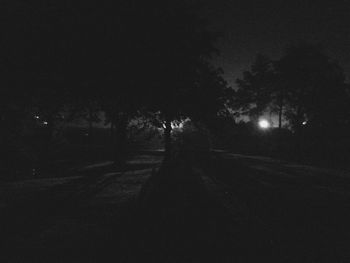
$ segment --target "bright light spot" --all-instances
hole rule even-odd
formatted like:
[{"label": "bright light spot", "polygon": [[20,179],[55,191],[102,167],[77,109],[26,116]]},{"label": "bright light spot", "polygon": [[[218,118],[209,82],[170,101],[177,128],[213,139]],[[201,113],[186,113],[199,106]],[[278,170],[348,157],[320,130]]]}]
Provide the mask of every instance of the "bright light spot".
[{"label": "bright light spot", "polygon": [[44,125],[48,125],[48,122],[46,121],[43,122]]},{"label": "bright light spot", "polygon": [[270,126],[270,124],[267,120],[263,119],[259,121],[259,127],[263,129],[268,129]]},{"label": "bright light spot", "polygon": [[[184,127],[184,124],[187,119],[186,120],[178,121],[180,122],[176,121],[171,122],[171,128],[174,129],[178,128],[181,129]],[[164,122],[162,125],[165,130],[166,126]]]},{"label": "bright light spot", "polygon": [[34,116],[35,119],[39,119],[40,117],[37,115]]},{"label": "bright light spot", "polygon": [[184,122],[183,121],[181,122],[172,122],[171,125],[172,129],[178,128],[181,129],[183,128]]},{"label": "bright light spot", "polygon": [[306,125],[307,123],[307,121],[303,121],[302,124],[302,125]]}]

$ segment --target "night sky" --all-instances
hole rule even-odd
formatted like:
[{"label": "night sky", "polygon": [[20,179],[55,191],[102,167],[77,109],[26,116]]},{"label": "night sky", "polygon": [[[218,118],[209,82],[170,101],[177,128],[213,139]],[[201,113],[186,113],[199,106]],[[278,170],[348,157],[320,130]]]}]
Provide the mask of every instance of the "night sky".
[{"label": "night sky", "polygon": [[320,44],[329,56],[339,61],[349,80],[350,72],[350,0],[321,1],[299,0],[290,1],[274,0],[270,1],[254,0],[219,0],[213,1],[205,0],[205,6],[203,13],[210,21],[214,30],[222,32],[223,36],[217,45],[221,53],[220,57],[216,59],[216,63],[224,69],[226,79],[233,88],[234,82],[244,69],[248,69],[257,53],[262,53],[274,59],[279,58],[287,46],[293,43],[308,42]]}]

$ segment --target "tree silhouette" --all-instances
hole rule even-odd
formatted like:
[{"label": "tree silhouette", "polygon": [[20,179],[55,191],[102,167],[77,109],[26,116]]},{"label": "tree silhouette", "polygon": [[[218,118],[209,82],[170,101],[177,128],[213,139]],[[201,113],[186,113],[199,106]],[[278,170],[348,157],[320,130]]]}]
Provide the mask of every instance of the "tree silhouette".
[{"label": "tree silhouette", "polygon": [[194,89],[198,89],[202,67],[207,63],[207,60],[214,51],[213,43],[217,35],[208,31],[205,24],[188,5],[182,5],[174,2],[173,4],[153,6],[149,12],[153,16],[147,21],[148,35],[146,38],[147,52],[147,61],[149,65],[146,78],[148,87],[146,98],[146,106],[150,111],[158,113],[164,124],[164,132],[166,153],[170,153],[171,137],[171,122],[175,120],[179,120],[189,115],[189,104],[197,104],[194,94],[200,94]]},{"label": "tree silhouette", "polygon": [[298,130],[307,122],[311,126],[320,128],[323,127],[330,127],[343,123],[349,119],[349,96],[346,90],[345,77],[341,69],[337,63],[324,54],[318,46],[307,44],[301,44],[289,48],[286,53],[276,64],[276,68],[283,88],[288,95],[288,105],[287,116],[293,127]]},{"label": "tree silhouette", "polygon": [[67,50],[63,48],[66,38],[62,35],[63,31],[61,26],[60,19],[57,15],[57,10],[48,4],[40,3],[27,4],[19,1],[15,1],[8,4],[5,9],[13,15],[9,16],[1,14],[7,27],[3,28],[3,32],[6,36],[2,44],[2,50],[10,64],[8,68],[11,72],[10,76],[12,80],[8,84],[12,86],[13,92],[5,91],[8,95],[17,93],[18,95],[12,97],[12,103],[21,109],[22,119],[27,118],[33,119],[33,114],[40,115],[41,120],[45,122],[46,126],[46,137],[48,142],[51,140],[54,128],[54,123],[66,99],[65,71],[67,59],[66,54]]},{"label": "tree silhouette", "polygon": [[222,69],[214,67],[208,63],[205,63],[199,67],[197,79],[196,83],[192,87],[184,101],[185,111],[194,123],[199,122],[208,126],[218,118],[218,116],[223,115],[226,111],[234,92],[227,84],[222,75],[223,73]]},{"label": "tree silhouette", "polygon": [[89,0],[82,3],[67,1],[54,1],[29,4],[16,4],[12,7],[16,11],[14,17],[6,17],[8,24],[12,26],[5,32],[9,37],[3,46],[3,51],[15,65],[14,76],[22,82],[16,84],[25,98],[23,107],[27,109],[27,116],[38,115],[45,122],[48,142],[52,139],[56,123],[60,118],[60,112],[68,106],[75,111],[88,112],[90,127],[98,109],[104,110],[111,125],[114,143],[116,161],[122,163],[125,158],[127,127],[130,119],[144,112],[151,112],[157,115],[165,125],[165,144],[168,153],[170,148],[171,122],[187,117],[203,120],[212,116],[224,105],[223,92],[226,85],[221,76],[221,72],[210,65],[209,58],[216,51],[212,44],[218,35],[207,30],[205,21],[199,18],[194,7],[183,1],[168,3],[161,1],[124,1],[118,2],[107,0],[101,1]]},{"label": "tree silhouette", "polygon": [[0,144],[2,149],[7,148],[4,146],[15,142],[23,131],[23,123],[28,113],[27,103],[28,95],[27,91],[23,87],[23,78],[18,79],[18,74],[21,70],[3,53],[0,62],[1,81],[0,85]]},{"label": "tree silhouette", "polygon": [[238,86],[236,94],[236,107],[240,109],[243,114],[247,114],[255,122],[259,117],[270,105],[273,99],[272,95],[274,82],[274,77],[273,64],[271,60],[264,56],[260,54],[258,54],[250,70],[243,72],[243,78],[235,80]]}]

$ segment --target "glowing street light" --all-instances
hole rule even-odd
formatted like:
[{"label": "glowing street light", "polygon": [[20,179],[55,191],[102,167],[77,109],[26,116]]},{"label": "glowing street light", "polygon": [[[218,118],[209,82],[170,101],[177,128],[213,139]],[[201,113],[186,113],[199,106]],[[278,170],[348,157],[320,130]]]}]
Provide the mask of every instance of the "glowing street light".
[{"label": "glowing street light", "polygon": [[270,128],[270,123],[265,119],[261,119],[258,124],[260,125],[258,126],[262,129],[266,129]]}]

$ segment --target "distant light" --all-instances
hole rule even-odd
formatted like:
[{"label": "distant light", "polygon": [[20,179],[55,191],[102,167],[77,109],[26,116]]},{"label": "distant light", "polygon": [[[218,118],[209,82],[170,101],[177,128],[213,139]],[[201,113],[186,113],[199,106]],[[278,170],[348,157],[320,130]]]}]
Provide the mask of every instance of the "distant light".
[{"label": "distant light", "polygon": [[180,121],[182,122],[171,122],[171,125],[172,129],[177,129],[175,128],[182,129],[184,125],[184,121]]},{"label": "distant light", "polygon": [[302,124],[302,125],[306,125],[307,123],[307,121],[303,121]]},{"label": "distant light", "polygon": [[[184,127],[184,124],[187,119],[185,120],[183,120],[178,122],[172,121],[171,124],[171,128],[173,129],[178,129],[176,128],[181,129]],[[165,130],[166,128],[166,126],[164,122],[162,125]]]},{"label": "distant light", "polygon": [[37,115],[34,116],[35,119],[39,119],[40,117]]},{"label": "distant light", "polygon": [[268,129],[270,126],[270,124],[267,120],[263,119],[258,122],[260,123],[258,123],[260,128],[264,129]]},{"label": "distant light", "polygon": [[46,121],[43,122],[44,125],[48,125],[48,122]]}]

